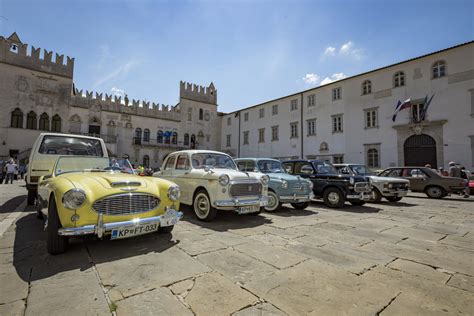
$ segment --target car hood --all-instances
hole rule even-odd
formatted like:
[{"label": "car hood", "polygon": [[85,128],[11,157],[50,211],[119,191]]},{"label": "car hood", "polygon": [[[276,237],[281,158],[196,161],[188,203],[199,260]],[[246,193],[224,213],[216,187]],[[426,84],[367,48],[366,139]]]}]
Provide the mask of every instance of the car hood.
[{"label": "car hood", "polygon": [[372,176],[368,176],[372,181],[377,182],[385,182],[404,183],[409,183],[409,180],[403,179],[404,178],[390,177]]},{"label": "car hood", "polygon": [[81,186],[88,187],[92,189],[98,185],[106,189],[118,189],[121,187],[129,187],[146,188],[151,186],[151,181],[143,177],[116,172],[88,172],[87,171],[83,172],[67,173],[58,176],[64,178],[65,178],[75,184],[80,183]]},{"label": "car hood", "polygon": [[263,174],[259,172],[245,172],[237,170],[227,169],[213,169],[214,173],[211,174],[216,175],[218,177],[222,175],[228,175],[231,181],[248,180],[260,180],[261,178],[264,174]]},{"label": "car hood", "polygon": [[294,176],[286,173],[264,173],[269,176],[271,180],[284,180],[290,182],[294,181],[298,182],[302,180],[306,181],[304,179],[298,176]]}]

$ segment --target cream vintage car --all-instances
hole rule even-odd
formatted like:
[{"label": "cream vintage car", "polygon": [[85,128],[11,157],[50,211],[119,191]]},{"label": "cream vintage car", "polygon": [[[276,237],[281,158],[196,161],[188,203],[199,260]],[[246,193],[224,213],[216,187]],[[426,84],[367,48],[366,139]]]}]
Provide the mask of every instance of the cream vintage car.
[{"label": "cream vintage car", "polygon": [[157,172],[154,176],[172,181],[178,184],[182,190],[180,202],[192,206],[197,219],[204,221],[211,221],[216,215],[218,210],[230,210],[242,214],[252,213],[257,215],[268,203],[268,190],[269,176],[256,172],[245,172],[239,171],[233,159],[227,154],[215,151],[201,150],[185,150],[172,153],[165,160],[161,171]]},{"label": "cream vintage car", "polygon": [[95,235],[100,238],[121,239],[157,231],[167,233],[171,232],[174,226],[182,217],[179,207],[180,187],[169,181],[148,177],[140,177],[135,174],[128,160],[119,160],[103,157],[81,156],[59,156],[51,174],[40,177],[38,184],[38,216],[46,219],[45,228],[47,232],[47,248],[49,253],[58,254],[67,250],[68,238],[77,236],[90,235]]}]

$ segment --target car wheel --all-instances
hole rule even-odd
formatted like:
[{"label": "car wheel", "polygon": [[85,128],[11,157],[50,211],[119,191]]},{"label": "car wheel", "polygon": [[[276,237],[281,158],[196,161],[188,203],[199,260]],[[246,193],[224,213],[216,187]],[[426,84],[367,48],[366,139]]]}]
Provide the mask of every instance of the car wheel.
[{"label": "car wheel", "polygon": [[208,193],[204,190],[198,190],[195,195],[194,197],[193,208],[196,216],[199,220],[204,221],[211,221],[215,218],[217,214],[217,210],[216,209],[212,207]]},{"label": "car wheel", "polygon": [[30,190],[32,189],[28,190],[27,201],[27,205],[34,205],[35,203],[36,198],[37,194],[35,190]]},{"label": "car wheel", "polygon": [[391,202],[397,202],[401,200],[403,198],[401,197],[395,197],[391,196],[393,197],[386,197],[387,200]]},{"label": "car wheel", "polygon": [[326,189],[323,194],[323,199],[326,206],[333,208],[342,208],[345,202],[345,197],[342,192],[338,189],[334,187],[329,187],[331,188]]},{"label": "car wheel", "polygon": [[269,199],[268,205],[264,207],[265,211],[269,212],[273,212],[281,208],[281,203],[280,203],[278,195],[274,192],[272,191],[268,191],[268,195]]},{"label": "car wheel", "polygon": [[431,186],[425,189],[425,191],[428,197],[436,199],[439,199],[444,197],[446,193],[444,189],[438,186]]},{"label": "car wheel", "polygon": [[54,255],[63,253],[66,251],[68,244],[68,238],[58,234],[58,231],[61,226],[57,210],[55,199],[53,196],[50,200],[48,211],[47,241],[47,249],[50,254]]},{"label": "car wheel", "polygon": [[381,202],[382,198],[382,194],[380,192],[377,188],[374,188],[373,191],[373,199],[371,201],[375,203],[377,203]]},{"label": "car wheel", "polygon": [[301,202],[299,203],[291,203],[292,207],[298,210],[302,210],[306,209],[309,205],[311,203],[307,202]]},{"label": "car wheel", "polygon": [[163,233],[163,234],[167,233],[171,233],[174,228],[174,225],[170,225],[172,226],[164,226],[163,228],[161,225],[158,229],[158,233]]},{"label": "car wheel", "polygon": [[366,203],[365,201],[357,200],[352,200],[348,201],[353,205],[356,206],[361,206],[365,204]]}]

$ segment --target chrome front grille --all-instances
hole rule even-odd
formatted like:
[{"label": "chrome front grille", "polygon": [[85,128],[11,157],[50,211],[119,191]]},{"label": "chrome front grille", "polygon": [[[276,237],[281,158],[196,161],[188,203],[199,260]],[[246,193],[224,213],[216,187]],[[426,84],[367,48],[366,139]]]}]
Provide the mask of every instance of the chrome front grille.
[{"label": "chrome front grille", "polygon": [[408,188],[408,184],[402,183],[393,183],[392,185],[392,189],[399,190],[407,190]]},{"label": "chrome front grille", "polygon": [[231,196],[236,197],[242,196],[261,195],[262,191],[262,184],[260,183],[235,183],[237,184],[232,184],[229,191]]},{"label": "chrome front grille", "polygon": [[367,182],[357,182],[359,183],[355,183],[354,187],[354,191],[359,193],[362,192],[371,192],[371,188],[369,183]]},{"label": "chrome front grille", "polygon": [[106,197],[97,201],[93,203],[93,209],[98,213],[105,215],[125,215],[138,214],[150,211],[158,206],[160,201],[159,198],[152,195],[140,193],[126,193],[122,194],[119,194]]}]

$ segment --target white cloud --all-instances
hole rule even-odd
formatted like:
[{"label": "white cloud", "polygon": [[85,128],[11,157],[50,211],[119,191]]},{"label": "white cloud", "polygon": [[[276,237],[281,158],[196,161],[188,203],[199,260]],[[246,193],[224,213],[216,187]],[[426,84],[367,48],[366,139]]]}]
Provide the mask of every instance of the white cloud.
[{"label": "white cloud", "polygon": [[350,41],[348,42],[343,44],[340,48],[339,53],[342,54],[346,55],[350,54],[352,50],[354,45],[352,41]]},{"label": "white cloud", "polygon": [[117,68],[117,69],[96,80],[93,86],[95,88],[102,85],[107,82],[115,79],[120,76],[126,76],[132,68],[136,66],[139,63],[135,60],[131,60],[126,63]]},{"label": "white cloud", "polygon": [[320,85],[323,85],[331,83],[345,78],[348,77],[343,73],[335,73],[330,76],[325,78],[321,81]]},{"label": "white cloud", "polygon": [[122,89],[120,89],[114,86],[115,87],[112,87],[110,91],[111,91],[112,95],[119,97],[122,97],[122,99],[125,95],[125,91]]},{"label": "white cloud", "polygon": [[308,84],[317,84],[320,78],[319,76],[313,73],[308,73],[302,78],[305,83]]},{"label": "white cloud", "polygon": [[326,48],[324,54],[324,55],[329,56],[334,56],[336,51],[336,48],[331,46],[330,46]]}]

